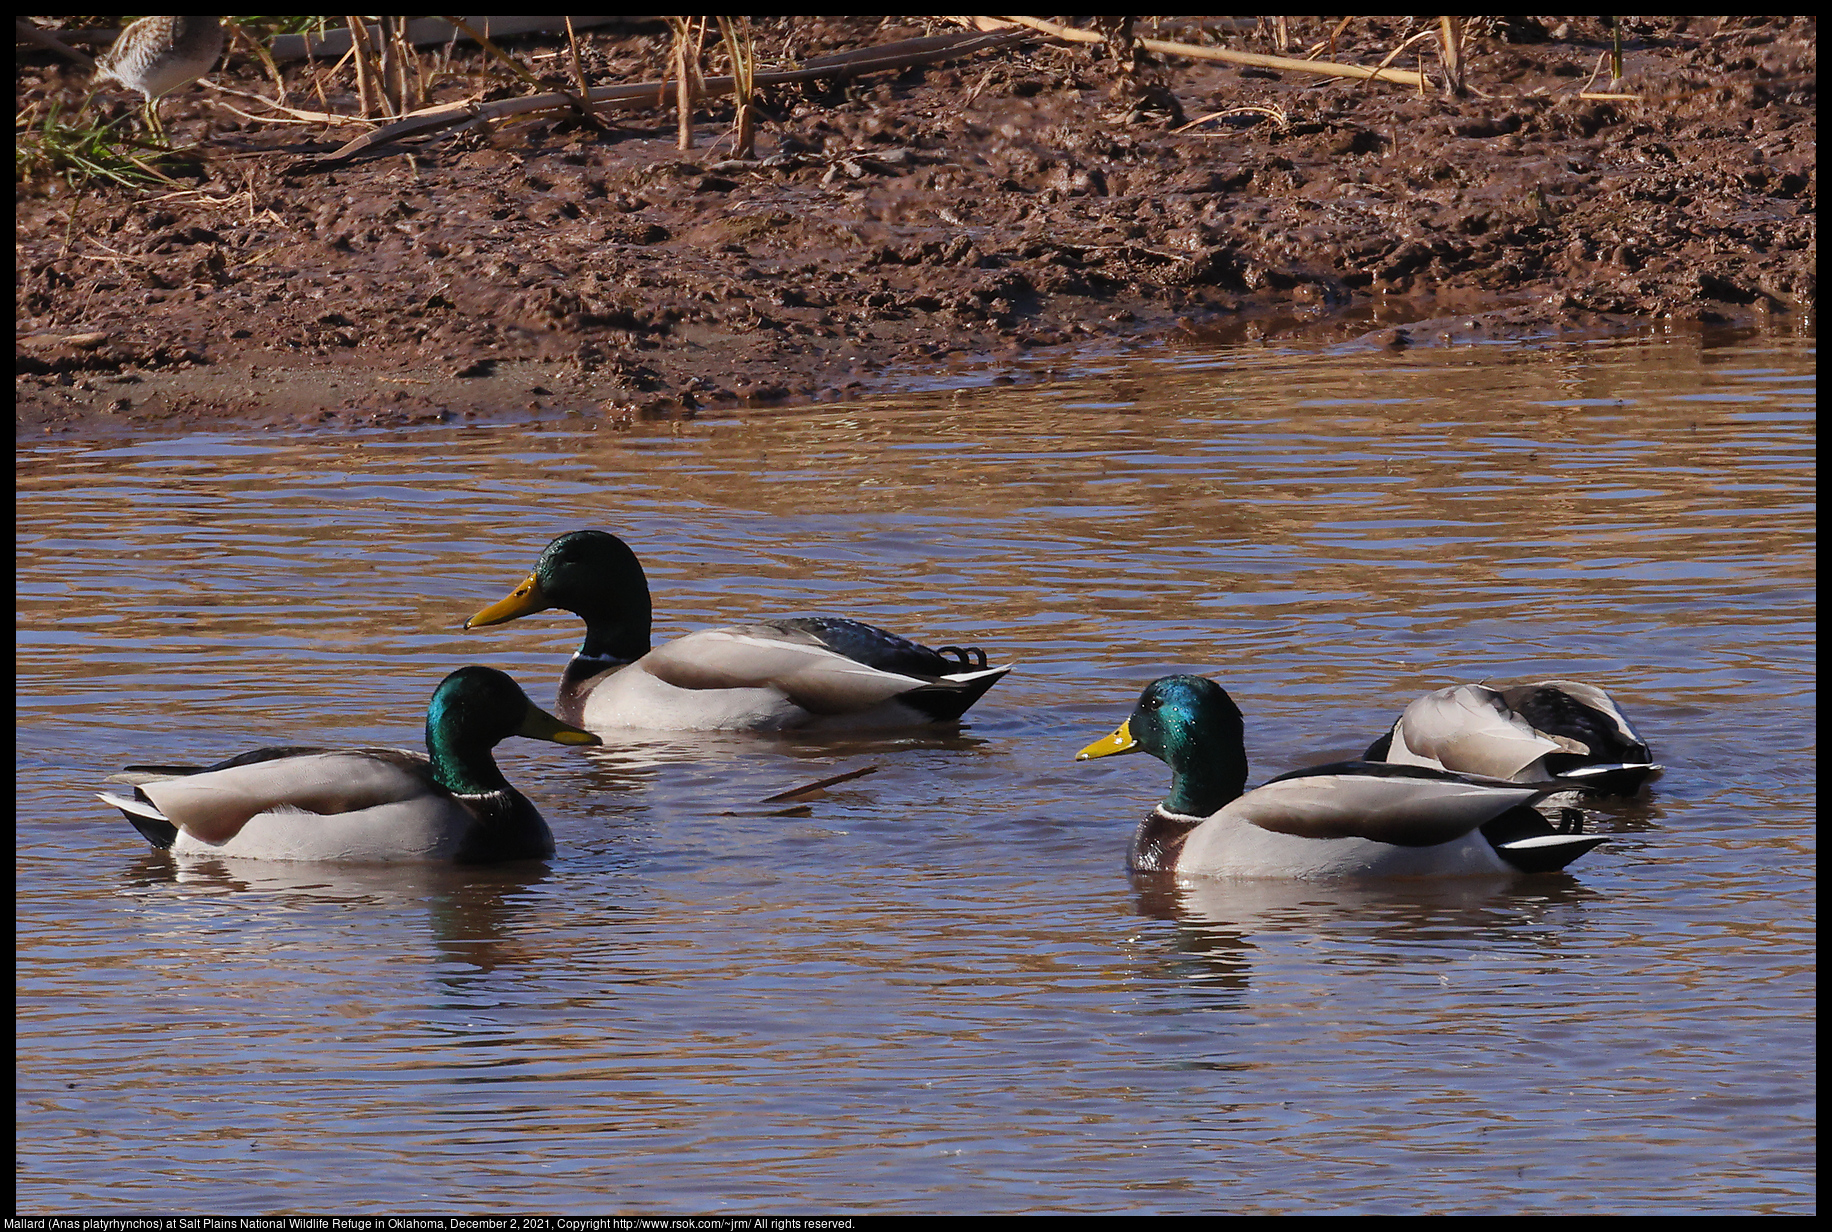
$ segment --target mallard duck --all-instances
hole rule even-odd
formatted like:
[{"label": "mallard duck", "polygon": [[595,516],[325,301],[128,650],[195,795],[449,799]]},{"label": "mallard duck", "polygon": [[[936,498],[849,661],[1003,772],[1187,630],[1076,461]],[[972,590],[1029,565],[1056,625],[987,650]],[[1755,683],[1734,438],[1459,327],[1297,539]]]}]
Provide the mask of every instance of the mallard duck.
[{"label": "mallard duck", "polygon": [[1604,836],[1582,835],[1582,815],[1570,809],[1557,827],[1529,806],[1555,788],[1514,784],[1421,767],[1369,762],[1342,762],[1286,773],[1243,795],[1248,770],[1241,712],[1223,687],[1208,678],[1180,675],[1160,678],[1147,686],[1129,718],[1112,734],[1081,749],[1080,760],[1144,750],[1168,763],[1174,775],[1171,794],[1153,810],[1134,835],[1129,862],[1134,871],[1168,871],[1191,876],[1322,878],[1328,877],[1480,875],[1547,872],[1558,869],[1604,841]]},{"label": "mallard duck", "polygon": [[1367,760],[1429,767],[1525,783],[1557,779],[1589,791],[1631,794],[1662,767],[1651,762],[1650,750],[1603,688],[1568,679],[1495,685],[1463,684],[1434,691],[1409,704],[1389,732],[1372,743],[1365,754]]},{"label": "mallard duck", "polygon": [[485,863],[548,857],[555,851],[551,831],[534,806],[507,782],[492,757],[493,746],[514,734],[571,745],[598,745],[598,737],[562,723],[533,705],[513,679],[494,669],[472,665],[452,673],[439,685],[429,704],[425,728],[428,757],[396,749],[335,750],[301,747],[260,748],[208,767],[130,767],[119,779],[136,785],[132,798],[100,792],[99,798],[119,809],[152,845],[181,855],[345,862],[443,861]]},{"label": "mallard duck", "polygon": [[586,621],[585,639],[563,673],[555,709],[565,721],[599,733],[624,729],[757,731],[817,728],[853,730],[955,721],[1012,666],[988,667],[985,652],[975,647],[927,647],[855,619],[817,617],[759,620],[696,632],[651,649],[651,596],[644,571],[632,550],[613,533],[580,529],[550,542],[531,573],[509,596],[469,618],[466,629],[498,624],[550,608],[569,610]]}]

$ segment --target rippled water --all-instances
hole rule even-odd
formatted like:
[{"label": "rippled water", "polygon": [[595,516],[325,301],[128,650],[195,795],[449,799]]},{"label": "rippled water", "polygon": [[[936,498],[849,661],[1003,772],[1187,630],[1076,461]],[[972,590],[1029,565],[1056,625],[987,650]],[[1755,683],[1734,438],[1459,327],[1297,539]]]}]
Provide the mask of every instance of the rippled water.
[{"label": "rippled water", "polygon": [[[1813,345],[1802,338],[1666,339],[1383,353],[1249,349],[1090,363],[1045,388],[996,388],[607,431],[581,421],[310,436],[224,435],[21,445],[18,475],[17,1201],[22,1212],[635,1211],[741,1216],[810,1212],[1810,1212],[1815,1205]],[[551,865],[460,871],[170,862],[88,794],[124,762],[211,759],[267,742],[416,744],[431,686],[465,661],[505,667],[545,704],[580,626],[558,614],[465,634],[457,625],[520,580],[551,535],[586,524],[618,529],[646,560],[662,634],[744,615],[837,612],[1020,662],[959,732],[860,741],[721,737],[583,751],[511,740],[501,761],[557,833]],[[1363,746],[1411,696],[1453,680],[1546,671],[1605,682],[1669,766],[1648,797],[1598,814],[1610,842],[1562,875],[1497,885],[1166,885],[1127,877],[1124,843],[1169,776],[1147,757],[1075,765],[1073,751],[1123,718],[1144,681],[1175,669],[1216,675],[1246,711],[1254,778]],[[795,817],[760,801],[784,788],[869,765]]]}]

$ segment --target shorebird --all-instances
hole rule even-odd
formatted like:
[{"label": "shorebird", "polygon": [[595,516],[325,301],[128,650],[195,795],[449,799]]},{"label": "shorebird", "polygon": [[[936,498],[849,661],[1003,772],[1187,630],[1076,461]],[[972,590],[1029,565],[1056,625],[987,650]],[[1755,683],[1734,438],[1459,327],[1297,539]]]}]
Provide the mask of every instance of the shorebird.
[{"label": "shorebird", "polygon": [[224,37],[219,16],[146,16],[130,24],[97,62],[94,83],[97,87],[111,81],[145,96],[144,113],[150,130],[162,139],[166,136],[156,110],[163,96],[196,80],[214,66],[224,47]]}]

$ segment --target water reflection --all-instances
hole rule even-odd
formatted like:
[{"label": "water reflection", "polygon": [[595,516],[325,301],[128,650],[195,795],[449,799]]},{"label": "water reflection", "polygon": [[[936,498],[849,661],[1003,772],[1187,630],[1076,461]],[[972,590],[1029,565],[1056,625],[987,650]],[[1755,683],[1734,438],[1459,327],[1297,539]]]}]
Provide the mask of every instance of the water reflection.
[{"label": "water reflection", "polygon": [[1384,966],[1411,970],[1425,958],[1504,948],[1558,947],[1564,930],[1582,931],[1570,912],[1602,897],[1570,874],[1551,874],[1530,878],[1415,879],[1382,883],[1284,881],[1269,879],[1181,879],[1165,874],[1133,874],[1137,914],[1174,925],[1169,935],[1178,957],[1163,968],[1168,977],[1198,982],[1208,995],[1220,990],[1243,994],[1255,981],[1255,960],[1268,944],[1290,943],[1351,950],[1372,974]]},{"label": "water reflection", "polygon": [[250,909],[332,918],[378,911],[399,917],[403,911],[425,916],[427,935],[443,958],[483,973],[532,960],[525,934],[536,916],[528,892],[552,879],[546,864],[534,860],[482,868],[427,864],[373,866],[213,858],[179,858],[163,852],[147,852],[123,869],[119,887],[140,896],[163,889],[181,890],[184,902],[205,894],[248,896]]},{"label": "water reflection", "polygon": [[[1811,1210],[1813,1198],[1813,353],[1800,339],[1672,339],[1576,346],[1311,353],[1184,351],[1101,364],[1059,385],[849,407],[785,408],[609,434],[586,422],[286,438],[26,443],[18,474],[17,1198],[22,1209],[398,1210],[434,1192],[458,1210],[703,1212],[715,1208],[988,1211],[1404,1211]],[[192,762],[262,744],[415,745],[433,684],[462,662],[502,666],[544,702],[578,640],[575,622],[519,622],[485,645],[457,627],[558,532],[594,523],[619,531],[645,560],[666,634],[751,616],[831,612],[990,648],[1020,664],[953,732],[641,738],[561,758],[508,741],[502,767],[555,829],[551,863],[497,870],[364,870],[170,863],[86,794],[125,762]],[[1125,841],[1164,783],[1073,764],[1073,752],[1128,711],[1145,680],[1182,670],[1217,675],[1244,708],[1254,777],[1363,748],[1414,696],[1464,678],[1571,675],[1607,684],[1669,768],[1645,799],[1592,805],[1610,841],[1564,878],[1400,886],[1129,882]],[[866,766],[876,772],[771,804],[785,790]]]}]

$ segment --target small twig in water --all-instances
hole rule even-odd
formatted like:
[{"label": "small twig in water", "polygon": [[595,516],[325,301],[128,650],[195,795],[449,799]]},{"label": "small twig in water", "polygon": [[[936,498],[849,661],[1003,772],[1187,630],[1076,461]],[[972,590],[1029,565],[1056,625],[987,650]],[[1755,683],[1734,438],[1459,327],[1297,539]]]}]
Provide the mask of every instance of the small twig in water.
[{"label": "small twig in water", "polygon": [[880,767],[873,765],[833,776],[765,798],[761,803],[774,803],[787,802],[816,792],[839,783],[862,777],[876,772]]}]

